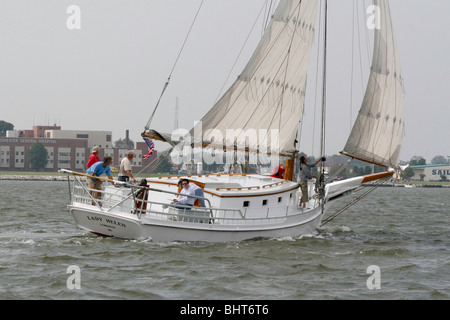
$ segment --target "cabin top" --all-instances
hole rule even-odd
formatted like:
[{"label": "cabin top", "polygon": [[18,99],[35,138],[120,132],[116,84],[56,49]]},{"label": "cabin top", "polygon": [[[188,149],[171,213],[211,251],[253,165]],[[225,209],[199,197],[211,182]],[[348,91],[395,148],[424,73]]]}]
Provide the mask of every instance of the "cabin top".
[{"label": "cabin top", "polygon": [[262,175],[254,174],[210,174],[206,175],[182,175],[151,178],[146,179],[151,183],[159,183],[164,184],[177,185],[178,181],[185,178],[201,186],[205,192],[218,196],[253,195],[284,192],[298,188],[298,184],[294,182]]}]

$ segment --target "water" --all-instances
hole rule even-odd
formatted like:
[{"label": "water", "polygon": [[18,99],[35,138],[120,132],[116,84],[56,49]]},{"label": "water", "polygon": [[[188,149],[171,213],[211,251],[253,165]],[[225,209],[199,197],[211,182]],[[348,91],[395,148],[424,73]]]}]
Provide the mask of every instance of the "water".
[{"label": "water", "polygon": [[[97,237],[77,228],[66,207],[68,200],[68,182],[0,181],[0,299],[84,299],[215,300],[262,300],[363,299],[372,300],[425,299],[448,300],[450,296],[450,264],[449,189],[405,188],[379,188],[367,198],[325,226],[316,234],[295,238],[273,239],[260,239],[236,243],[211,244],[207,243],[157,243],[150,241],[130,241]],[[379,272],[367,271],[370,266],[378,266]],[[79,273],[68,270],[70,266],[79,267]],[[78,282],[79,289],[73,287]]]}]

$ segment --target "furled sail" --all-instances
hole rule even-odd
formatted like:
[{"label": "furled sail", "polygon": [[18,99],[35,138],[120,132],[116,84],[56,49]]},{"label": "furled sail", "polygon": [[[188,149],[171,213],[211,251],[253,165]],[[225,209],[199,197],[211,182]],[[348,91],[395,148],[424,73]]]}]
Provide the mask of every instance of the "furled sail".
[{"label": "furled sail", "polygon": [[375,28],[375,39],[372,66],[367,88],[359,113],[344,149],[343,153],[366,161],[396,168],[404,133],[404,90],[397,46],[390,14],[388,0],[375,0],[374,4],[379,8],[379,28]]},{"label": "furled sail", "polygon": [[295,152],[295,143],[297,131],[304,107],[306,82],[309,59],[314,37],[314,27],[317,16],[317,0],[281,0],[275,13],[255,52],[239,77],[224,95],[191,131],[197,145],[201,142],[203,146],[207,145],[214,148],[225,148],[225,146],[244,147],[248,150],[287,153]]}]

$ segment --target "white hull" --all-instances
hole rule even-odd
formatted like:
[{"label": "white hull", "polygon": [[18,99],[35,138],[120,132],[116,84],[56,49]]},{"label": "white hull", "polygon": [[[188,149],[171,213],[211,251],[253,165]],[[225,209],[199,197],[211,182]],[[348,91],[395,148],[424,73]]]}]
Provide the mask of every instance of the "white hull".
[{"label": "white hull", "polygon": [[316,208],[307,212],[298,214],[298,217],[293,218],[283,223],[268,225],[246,226],[226,226],[213,224],[195,223],[168,220],[166,221],[157,220],[145,217],[138,219],[136,215],[123,213],[119,215],[106,213],[99,210],[70,206],[70,211],[78,227],[100,236],[117,237],[117,238],[141,240],[148,239],[159,242],[180,241],[228,242],[241,241],[256,238],[270,238],[293,237],[314,233],[322,220],[322,216],[320,208]]},{"label": "white hull", "polygon": [[[77,225],[81,228],[98,235],[126,239],[162,241],[191,241],[224,242],[241,241],[256,238],[269,238],[292,237],[315,233],[323,218],[323,212],[311,182],[309,189],[310,200],[304,210],[299,205],[301,193],[296,183],[266,176],[252,175],[210,175],[189,177],[190,181],[202,184],[204,192],[204,198],[207,203],[206,207],[191,207],[187,210],[172,207],[170,203],[178,192],[177,183],[180,177],[168,177],[147,179],[148,185],[145,208],[138,207],[136,193],[139,189],[106,187],[102,195],[102,200],[96,204],[82,180],[75,176],[72,199],[69,209]],[[326,193],[330,199],[354,189],[361,185],[362,179],[356,178],[327,185]]]},{"label": "white hull", "polygon": [[323,214],[313,190],[312,183],[310,189],[310,200],[305,209],[299,207],[300,191],[296,183],[279,179],[256,175],[211,175],[190,177],[190,181],[202,183],[207,207],[186,210],[174,208],[169,204],[178,192],[177,184],[179,177],[172,177],[148,179],[149,187],[145,211],[137,211],[135,194],[138,189],[106,187],[103,192],[101,204],[95,203],[83,181],[75,176],[72,199],[69,209],[78,227],[98,235],[128,239],[162,241],[191,241],[224,242],[241,241],[256,238],[269,238],[292,237],[314,233],[322,221]]}]

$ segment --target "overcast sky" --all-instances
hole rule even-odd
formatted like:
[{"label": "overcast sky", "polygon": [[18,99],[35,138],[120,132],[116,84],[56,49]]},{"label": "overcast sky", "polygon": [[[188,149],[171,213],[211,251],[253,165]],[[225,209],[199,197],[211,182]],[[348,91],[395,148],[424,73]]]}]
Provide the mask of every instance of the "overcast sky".
[{"label": "overcast sky", "polygon": [[[164,84],[171,71],[201,0],[4,0],[0,0],[0,119],[14,124],[16,129],[31,129],[33,125],[57,124],[68,130],[109,130],[113,132],[113,140],[125,137],[125,130],[129,128],[132,140],[141,141],[140,135],[157,102]],[[450,43],[449,24],[450,0],[391,0],[390,4],[399,48],[406,89],[405,122],[407,127],[400,159],[407,160],[416,155],[425,157],[428,162],[436,155],[450,156],[449,128],[450,110],[448,106],[450,99]],[[213,105],[258,14],[266,0],[205,0],[185,48],[172,75],[171,81],[151,126],[163,132],[171,132],[174,128],[175,105],[178,97],[180,127],[190,129]],[[354,97],[350,98],[352,23],[354,0],[334,0],[329,3],[330,26],[328,100],[327,137],[326,154],[334,154],[342,150],[358,109],[367,78],[354,80]],[[229,80],[228,85],[236,78],[256,45],[262,31],[262,21],[251,38]],[[66,11],[71,4],[80,8],[80,29],[69,29],[67,23],[74,16]],[[319,143],[316,136],[314,142],[305,143],[305,153],[318,157]],[[369,58],[365,52],[362,59],[355,58],[359,67],[361,61],[366,73]],[[362,9],[370,5],[369,1],[357,0]],[[309,81],[310,91],[314,92],[314,81]],[[307,104],[314,104],[314,98],[308,98]],[[312,117],[313,111],[307,112],[307,117]]]}]

